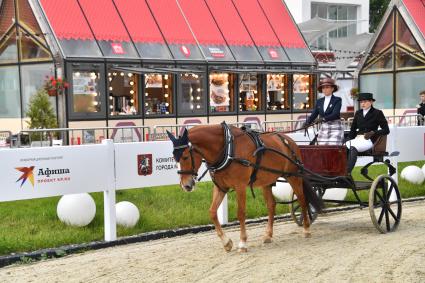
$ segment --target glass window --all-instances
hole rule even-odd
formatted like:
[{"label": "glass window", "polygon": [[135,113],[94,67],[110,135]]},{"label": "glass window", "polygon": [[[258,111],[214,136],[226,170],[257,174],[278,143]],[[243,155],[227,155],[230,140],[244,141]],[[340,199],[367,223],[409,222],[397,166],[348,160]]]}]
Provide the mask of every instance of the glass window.
[{"label": "glass window", "polygon": [[407,68],[418,67],[424,67],[425,65],[425,59],[421,56],[416,56],[405,51],[401,48],[397,47],[396,52],[396,65],[397,69]]},{"label": "glass window", "polygon": [[46,49],[38,42],[31,37],[27,32],[22,29],[19,29],[20,33],[20,48],[21,54],[20,52],[21,60],[24,61],[49,60],[51,60],[51,58],[50,54],[47,49]]},{"label": "glass window", "polygon": [[267,110],[274,111],[282,110],[286,110],[290,109],[289,104],[287,86],[288,86],[287,79],[287,75],[281,74],[267,74]]},{"label": "glass window", "polygon": [[136,115],[140,114],[139,109],[139,75],[133,73],[131,72],[119,71],[109,68],[108,71],[108,82],[109,112],[108,110],[110,116],[125,115]]},{"label": "glass window", "polygon": [[256,73],[248,73],[239,75],[239,110],[243,112],[244,111],[258,111],[263,110],[262,99],[262,81],[261,76]]},{"label": "glass window", "polygon": [[419,94],[424,88],[423,82],[425,81],[425,71],[419,71],[417,72],[403,72],[397,73],[396,78],[397,83],[396,84],[397,87],[396,92],[397,93],[396,100],[396,108],[414,108],[418,104],[419,98]]},{"label": "glass window", "polygon": [[61,46],[65,54],[70,57],[100,57],[103,55],[100,51],[96,42],[92,40],[78,40],[70,39],[68,40],[59,40]]},{"label": "glass window", "polygon": [[144,110],[146,115],[165,115],[174,113],[173,96],[174,91],[173,90],[173,78],[174,78],[172,74],[145,74],[145,87],[144,106]]},{"label": "glass window", "polygon": [[372,57],[373,55],[378,53],[381,52],[386,48],[393,43],[393,30],[394,32],[393,25],[393,12],[390,17],[388,19],[381,31],[380,35],[376,41],[371,53],[372,53]]},{"label": "glass window", "polygon": [[204,75],[200,73],[196,74],[190,73],[186,73],[184,74],[180,74],[179,77],[178,108],[179,114],[206,114],[206,93],[205,89],[206,79]]},{"label": "glass window", "polygon": [[18,67],[16,66],[12,66],[8,67],[0,67],[0,118],[21,118],[20,93]]},{"label": "glass window", "polygon": [[385,71],[392,70],[393,68],[393,52],[392,48],[385,53],[384,53],[377,58],[377,56],[375,56],[376,60],[372,61],[372,58],[369,58],[369,62],[366,63],[368,64],[364,69],[364,71]]},{"label": "glass window", "polygon": [[234,74],[222,73],[213,73],[209,75],[210,91],[210,99],[209,97],[210,110],[212,113],[219,112],[234,112]]},{"label": "glass window", "polygon": [[293,110],[299,110],[312,109],[313,105],[312,101],[314,90],[313,88],[314,84],[313,77],[312,75],[294,74],[293,77]]},{"label": "glass window", "polygon": [[[54,66],[51,64],[36,64],[32,65],[21,65],[21,82],[22,92],[23,98],[22,96],[23,113],[25,117],[28,109],[28,104],[32,96],[36,94],[38,90],[42,88],[45,80],[49,77],[54,76]],[[56,97],[50,97],[50,100],[54,109],[56,108]]]},{"label": "glass window", "polygon": [[393,109],[393,73],[385,74],[362,75],[360,78],[360,92],[368,92],[373,93],[376,100],[374,107],[381,109]]},{"label": "glass window", "polygon": [[413,35],[410,31],[402,17],[401,17],[399,13],[397,15],[397,44],[404,46],[407,49],[409,49],[413,51],[422,51],[420,46],[419,45],[416,41]]},{"label": "glass window", "polygon": [[80,64],[72,68],[71,73],[68,77],[71,79],[70,84],[70,93],[69,91],[70,98],[69,102],[70,112],[72,116],[77,118],[90,117],[97,117],[105,115],[106,111],[104,93],[104,70],[97,64]]},{"label": "glass window", "polygon": [[17,44],[16,35],[16,33],[14,27],[10,32],[0,39],[0,63],[8,63],[17,62],[18,60]]}]

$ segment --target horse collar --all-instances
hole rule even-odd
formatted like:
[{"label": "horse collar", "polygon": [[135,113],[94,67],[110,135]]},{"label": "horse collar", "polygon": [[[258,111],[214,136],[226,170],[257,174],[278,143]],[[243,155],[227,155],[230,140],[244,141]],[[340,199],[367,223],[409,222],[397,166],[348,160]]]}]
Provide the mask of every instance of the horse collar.
[{"label": "horse collar", "polygon": [[234,147],[233,140],[234,140],[230,127],[224,122],[221,123],[224,133],[224,145],[223,156],[221,160],[210,166],[208,166],[210,171],[215,172],[222,170],[229,166],[233,159],[234,151]]}]

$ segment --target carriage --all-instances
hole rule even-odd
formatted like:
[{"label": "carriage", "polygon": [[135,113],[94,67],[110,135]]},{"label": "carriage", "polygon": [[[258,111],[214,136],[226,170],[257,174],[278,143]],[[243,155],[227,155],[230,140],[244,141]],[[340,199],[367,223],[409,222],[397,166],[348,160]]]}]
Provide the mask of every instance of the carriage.
[{"label": "carriage", "polygon": [[[381,136],[375,143],[372,149],[366,152],[360,153],[359,156],[367,156],[372,158],[373,160],[362,167],[360,171],[366,180],[362,181],[354,180],[351,174],[347,174],[347,150],[345,146],[341,145],[300,145],[301,152],[303,163],[305,169],[304,177],[310,180],[312,186],[317,195],[326,203],[341,204],[355,204],[362,208],[368,207],[372,222],[379,232],[384,233],[395,231],[400,223],[402,208],[402,203],[397,183],[392,176],[396,173],[396,168],[390,164],[389,157],[398,156],[398,152],[387,153],[386,148],[387,136]],[[335,200],[323,199],[326,190],[331,188],[346,189],[351,190],[354,196],[355,200]],[[289,204],[292,218],[298,225],[302,226],[303,218],[300,212],[300,206],[297,201],[296,196],[292,193],[290,202],[277,202]],[[386,166],[388,173],[373,177],[369,175],[369,166],[380,163]],[[308,213],[311,224],[316,218],[318,214],[310,205]],[[369,194],[368,201],[362,200],[359,192],[369,190]]]}]

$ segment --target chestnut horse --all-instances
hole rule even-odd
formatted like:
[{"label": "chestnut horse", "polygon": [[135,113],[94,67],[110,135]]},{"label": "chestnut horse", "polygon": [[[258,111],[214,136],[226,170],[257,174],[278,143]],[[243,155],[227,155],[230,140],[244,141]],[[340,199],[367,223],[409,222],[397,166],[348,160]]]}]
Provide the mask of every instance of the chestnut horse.
[{"label": "chestnut horse", "polygon": [[198,170],[204,160],[214,183],[213,197],[209,212],[217,233],[226,251],[230,251],[233,245],[232,241],[224,233],[218,220],[217,213],[218,208],[229,189],[233,188],[236,194],[237,202],[237,217],[240,223],[240,240],[237,251],[247,252],[247,237],[245,224],[246,196],[247,185],[261,187],[268,211],[268,221],[263,241],[268,244],[272,241],[275,210],[276,203],[272,194],[271,187],[279,177],[284,176],[292,187],[302,209],[303,223],[303,232],[305,237],[311,236],[309,228],[310,222],[307,216],[309,202],[319,212],[321,208],[320,200],[309,185],[301,176],[302,167],[300,150],[293,140],[281,133],[272,132],[268,133],[258,133],[248,132],[236,127],[228,126],[224,122],[220,125],[201,125],[193,127],[189,131],[185,129],[179,138],[174,137],[171,133],[167,132],[170,139],[173,143],[173,156],[179,164],[180,184],[183,190],[191,192],[194,187]]}]

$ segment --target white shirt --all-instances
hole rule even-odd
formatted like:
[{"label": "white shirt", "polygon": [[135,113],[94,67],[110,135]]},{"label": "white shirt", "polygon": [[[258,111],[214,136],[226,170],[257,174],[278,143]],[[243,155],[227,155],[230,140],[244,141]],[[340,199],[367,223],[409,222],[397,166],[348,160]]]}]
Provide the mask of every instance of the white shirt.
[{"label": "white shirt", "polygon": [[370,107],[366,109],[363,109],[363,117],[365,117],[369,111],[370,109]]},{"label": "white shirt", "polygon": [[325,98],[324,103],[324,112],[326,112],[326,110],[330,102],[332,95],[327,96],[323,97]]}]

